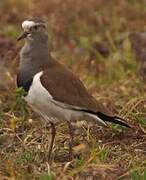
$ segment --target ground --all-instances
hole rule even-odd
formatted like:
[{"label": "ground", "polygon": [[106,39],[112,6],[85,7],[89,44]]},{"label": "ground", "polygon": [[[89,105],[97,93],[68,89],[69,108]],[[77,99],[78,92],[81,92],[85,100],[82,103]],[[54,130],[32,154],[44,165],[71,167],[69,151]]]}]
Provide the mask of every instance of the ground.
[{"label": "ground", "polygon": [[[41,180],[50,180],[54,179],[65,180],[84,180],[88,179],[113,180],[146,180],[146,174],[146,97],[145,73],[143,69],[146,60],[145,56],[146,50],[145,39],[136,40],[129,35],[136,33],[140,34],[146,30],[146,4],[144,0],[139,1],[133,0],[113,1],[99,0],[58,0],[38,1],[1,0],[0,5],[0,16],[2,17],[0,23],[0,128],[0,179],[5,180],[24,180],[28,179]],[[50,167],[47,162],[47,154],[50,137],[50,127],[46,124],[21,100],[22,90],[16,88],[15,81],[19,60],[19,52],[24,42],[19,43],[15,40],[21,32],[21,22],[30,16],[41,16],[48,22],[49,46],[51,55],[69,68],[78,75],[90,92],[96,99],[101,101],[114,113],[121,116],[131,125],[130,129],[125,128],[115,125],[111,125],[106,128],[102,128],[95,124],[84,124],[80,125],[74,124],[75,133],[74,146],[74,157],[72,161],[68,163],[68,132],[67,125],[63,122],[57,125],[57,135],[53,151],[52,162]]]}]

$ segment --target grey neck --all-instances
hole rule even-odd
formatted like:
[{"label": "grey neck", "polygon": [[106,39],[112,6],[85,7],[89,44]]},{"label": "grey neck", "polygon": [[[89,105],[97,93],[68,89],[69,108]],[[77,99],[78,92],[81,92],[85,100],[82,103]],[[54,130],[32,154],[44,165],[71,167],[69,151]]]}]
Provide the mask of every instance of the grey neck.
[{"label": "grey neck", "polygon": [[20,68],[24,68],[27,67],[27,69],[30,68],[32,69],[37,68],[37,69],[41,67],[46,65],[48,66],[52,66],[53,62],[53,61],[48,51],[48,43],[44,43],[27,42],[26,40],[25,44],[21,50],[20,55]]},{"label": "grey neck", "polygon": [[55,63],[55,62],[50,55],[48,49],[48,43],[36,42],[30,42],[26,41],[25,44],[21,50],[20,55],[20,71],[25,74],[27,74],[27,76],[31,76],[41,71],[45,68],[47,68],[52,67]]},{"label": "grey neck", "polygon": [[20,61],[19,72],[20,84],[25,87],[27,83],[31,81],[35,74],[36,74],[41,71],[42,71],[47,68],[51,68],[53,66],[58,64],[50,55],[48,49],[48,43],[36,42],[38,43],[30,42],[26,41],[25,44],[21,50],[20,55]]}]

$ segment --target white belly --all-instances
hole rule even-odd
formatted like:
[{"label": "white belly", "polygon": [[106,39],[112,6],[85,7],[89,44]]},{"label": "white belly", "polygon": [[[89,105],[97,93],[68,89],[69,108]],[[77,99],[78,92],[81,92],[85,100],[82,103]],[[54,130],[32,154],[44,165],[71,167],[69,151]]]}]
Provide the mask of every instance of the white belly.
[{"label": "white belly", "polygon": [[100,124],[105,126],[107,124],[95,115],[90,113],[87,113],[80,110],[83,108],[74,106],[59,102],[54,100],[50,93],[43,87],[40,81],[40,78],[43,73],[44,72],[39,72],[34,76],[32,84],[29,90],[28,95],[24,98],[27,102],[32,108],[35,111],[45,119],[48,120],[52,121],[59,120],[73,121],[80,120],[89,120],[94,121]]},{"label": "white belly", "polygon": [[27,102],[32,108],[35,111],[43,116],[43,117],[52,119],[52,118],[56,119],[63,120],[71,121],[72,119],[77,120],[75,119],[79,119],[83,116],[82,112],[76,111],[69,109],[66,108],[59,105],[59,102],[55,101],[51,95],[49,93],[42,85],[40,81],[40,77],[43,73],[44,72],[39,72],[39,73],[35,75],[31,86],[29,90],[28,95],[24,98]]}]

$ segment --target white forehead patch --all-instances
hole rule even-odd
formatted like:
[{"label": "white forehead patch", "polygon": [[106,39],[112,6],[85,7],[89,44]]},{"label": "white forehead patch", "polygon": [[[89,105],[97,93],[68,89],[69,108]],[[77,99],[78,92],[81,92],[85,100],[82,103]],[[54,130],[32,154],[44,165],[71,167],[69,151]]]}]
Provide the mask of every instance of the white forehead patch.
[{"label": "white forehead patch", "polygon": [[27,20],[22,23],[22,27],[24,30],[29,29],[37,24],[33,21],[29,21]]}]

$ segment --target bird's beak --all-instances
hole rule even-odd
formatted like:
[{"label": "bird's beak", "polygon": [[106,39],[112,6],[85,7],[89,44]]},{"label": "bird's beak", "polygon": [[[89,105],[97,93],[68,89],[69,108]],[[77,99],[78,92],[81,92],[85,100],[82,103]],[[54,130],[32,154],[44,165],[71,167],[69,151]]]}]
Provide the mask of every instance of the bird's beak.
[{"label": "bird's beak", "polygon": [[17,38],[17,41],[21,40],[26,38],[29,33],[25,31]]}]

